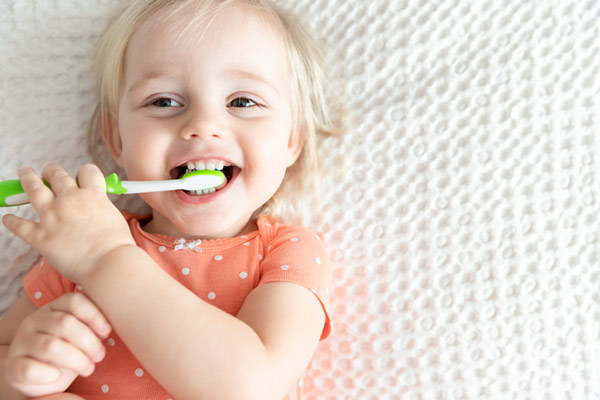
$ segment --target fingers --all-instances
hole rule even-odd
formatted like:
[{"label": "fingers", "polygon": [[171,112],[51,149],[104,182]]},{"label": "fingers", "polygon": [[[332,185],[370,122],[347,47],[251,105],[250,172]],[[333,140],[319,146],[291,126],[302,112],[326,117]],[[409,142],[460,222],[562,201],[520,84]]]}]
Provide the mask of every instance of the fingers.
[{"label": "fingers", "polygon": [[[27,195],[32,206],[40,217],[43,213],[50,205],[55,198],[55,194],[59,196],[77,187],[75,181],[63,168],[56,165],[48,165],[43,170],[42,175],[52,188],[51,190],[36,174],[34,170],[30,167],[23,167],[18,172],[21,185]],[[6,228],[12,233],[22,239],[31,244],[34,239],[39,223],[12,215],[5,215],[2,220]]]},{"label": "fingers", "polygon": [[98,307],[83,293],[68,293],[48,305],[51,310],[56,311],[61,311],[72,315],[92,330],[95,334],[101,338],[106,338],[112,329],[107,319]]},{"label": "fingers", "polygon": [[68,369],[82,376],[90,376],[94,369],[95,363],[88,358],[85,353],[72,344],[55,336],[43,334],[38,334],[29,344],[29,350],[32,359],[36,362]]},{"label": "fingers", "polygon": [[8,215],[3,216],[2,221],[7,230],[16,236],[29,243],[37,227],[38,223],[10,214],[6,214]]},{"label": "fingers", "polygon": [[77,180],[79,187],[84,188],[93,188],[98,190],[106,194],[106,182],[102,173],[96,165],[92,164],[86,164],[80,168],[77,174]]},{"label": "fingers", "polygon": [[[25,382],[29,379],[27,374],[31,374],[34,378],[42,374],[46,380],[50,380],[52,375],[51,369],[44,369],[40,365],[46,365],[50,368],[57,368],[70,370],[79,375],[88,376],[94,371],[95,364],[103,359],[105,355],[105,349],[100,339],[107,337],[111,329],[110,325],[100,310],[83,293],[69,293],[44,306],[24,320],[11,346],[11,369],[15,375],[15,381]],[[19,368],[27,368],[19,373]]]},{"label": "fingers", "polygon": [[[42,176],[48,184],[45,184],[35,173],[31,167],[24,167],[20,169],[18,173],[21,184],[33,207],[38,213],[47,209],[54,199],[64,195],[78,188],[78,182],[73,178],[69,174],[65,169],[57,165],[52,164],[46,166],[42,172]],[[105,180],[99,168],[95,165],[91,164],[87,164],[80,168],[77,177],[80,187],[94,188],[106,194],[106,185]]]},{"label": "fingers", "polygon": [[54,164],[50,164],[45,167],[42,172],[42,177],[49,183],[51,190],[36,176],[33,169],[29,167],[25,167],[18,171],[22,186],[28,195],[32,194],[42,202],[53,198],[52,192],[58,196],[71,190],[78,187],[87,187],[96,188],[102,192],[106,192],[106,183],[101,171],[95,164],[87,164],[81,167],[77,174],[76,180],[72,178],[66,170],[59,166]]},{"label": "fingers", "polygon": [[40,331],[40,333],[47,334],[65,341],[78,349],[90,360],[94,362],[99,362],[104,358],[105,350],[98,336],[84,323],[72,315],[61,311],[53,311],[45,314],[43,322],[45,329]]},{"label": "fingers", "polygon": [[51,164],[45,167],[42,172],[42,176],[50,185],[52,189],[56,196],[60,196],[78,187],[75,181],[69,174],[66,170],[57,165]]},{"label": "fingers", "polygon": [[43,182],[35,173],[33,169],[29,167],[24,167],[19,170],[18,173],[21,184],[33,207],[37,210],[42,207],[54,198],[54,194]]},{"label": "fingers", "polygon": [[46,186],[42,180],[37,176],[31,167],[23,167],[18,172],[21,185],[28,197],[31,204],[38,214],[48,206],[56,196],[62,195],[77,187],[75,180],[61,167],[57,165],[47,165],[42,172],[42,176],[48,183],[50,187]]},{"label": "fingers", "polygon": [[[91,372],[89,367],[93,368],[94,363],[101,361],[105,355],[105,349],[100,340],[107,337],[111,330],[110,324],[102,313],[88,297],[80,293],[71,293],[61,297],[48,305],[49,311],[40,318],[40,333],[48,335],[60,341],[53,343],[42,343],[50,347],[40,349],[40,353],[48,353],[52,358],[54,350],[70,356],[63,356],[64,367],[69,368],[85,376]],[[65,349],[63,343],[67,344],[74,349]]]},{"label": "fingers", "polygon": [[39,384],[49,384],[58,380],[61,374],[59,369],[51,365],[26,357],[21,357],[7,360],[6,377],[10,382],[20,383],[36,381]]}]

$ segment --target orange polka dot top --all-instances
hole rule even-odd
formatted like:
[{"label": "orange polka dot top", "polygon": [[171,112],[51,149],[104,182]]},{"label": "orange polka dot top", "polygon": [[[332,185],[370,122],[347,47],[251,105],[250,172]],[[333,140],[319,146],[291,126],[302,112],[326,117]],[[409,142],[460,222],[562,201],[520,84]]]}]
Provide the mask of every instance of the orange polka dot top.
[{"label": "orange polka dot top", "polygon": [[[257,222],[258,229],[246,235],[223,239],[190,241],[146,232],[140,226],[149,218],[128,213],[124,213],[137,245],[142,248],[169,274],[199,297],[232,315],[236,315],[248,294],[257,286],[271,282],[288,282],[302,285],[313,293],[322,304],[326,319],[320,340],[324,339],[330,334],[331,324],[328,312],[328,289],[330,281],[330,266],[325,248],[317,235],[307,228],[273,223],[266,217],[260,217]],[[174,399],[144,369],[114,331],[104,342],[107,352],[105,359],[97,365],[94,373],[88,378],[78,377],[67,391],[89,400],[98,399]],[[24,278],[25,290],[34,304],[39,307],[69,292],[79,291],[78,287],[51,267],[45,260],[41,259]],[[284,398],[288,400],[300,399],[302,392],[302,380]]]}]

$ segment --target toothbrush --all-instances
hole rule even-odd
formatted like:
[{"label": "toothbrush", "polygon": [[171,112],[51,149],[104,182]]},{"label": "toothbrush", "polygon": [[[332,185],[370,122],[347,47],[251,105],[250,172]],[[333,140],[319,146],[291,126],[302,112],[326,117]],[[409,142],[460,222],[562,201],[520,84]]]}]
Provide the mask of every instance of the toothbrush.
[{"label": "toothbrush", "polygon": [[[107,193],[120,195],[152,192],[182,190],[193,191],[202,191],[205,193],[222,185],[226,182],[225,177],[221,171],[213,170],[199,170],[188,172],[178,179],[157,181],[121,181],[115,172],[105,178],[107,189]],[[29,200],[23,189],[19,180],[7,180],[0,182],[0,207],[7,207],[27,204]],[[49,185],[45,180],[44,184]]]}]

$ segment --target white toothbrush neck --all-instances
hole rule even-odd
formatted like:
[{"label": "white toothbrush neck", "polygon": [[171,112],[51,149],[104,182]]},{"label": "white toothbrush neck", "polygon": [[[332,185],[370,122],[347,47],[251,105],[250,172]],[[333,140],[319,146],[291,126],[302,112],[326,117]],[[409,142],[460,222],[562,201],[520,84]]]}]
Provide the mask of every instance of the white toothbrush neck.
[{"label": "white toothbrush neck", "polygon": [[154,181],[122,181],[121,185],[126,189],[128,194],[179,190],[200,190],[213,188],[219,186],[223,183],[223,178],[218,176],[208,175],[196,175],[181,179]]},{"label": "white toothbrush neck", "polygon": [[182,189],[183,185],[183,182],[179,180],[166,180],[162,181],[122,181],[121,183],[124,188],[127,189],[127,193],[132,193],[130,194],[139,193],[155,192],[164,191],[169,191]]}]

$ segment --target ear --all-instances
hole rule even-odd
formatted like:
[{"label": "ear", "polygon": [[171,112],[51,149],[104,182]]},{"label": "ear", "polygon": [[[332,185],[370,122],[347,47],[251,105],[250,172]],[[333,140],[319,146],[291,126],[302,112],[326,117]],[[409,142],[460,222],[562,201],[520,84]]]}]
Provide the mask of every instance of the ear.
[{"label": "ear", "polygon": [[114,161],[121,167],[123,167],[121,160],[122,148],[122,143],[118,127],[118,122],[111,112],[105,112],[98,117],[98,127],[101,137]]},{"label": "ear", "polygon": [[295,127],[290,134],[288,145],[288,157],[287,168],[294,164],[300,155],[303,149],[304,145],[304,127]]}]

